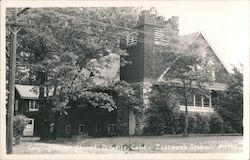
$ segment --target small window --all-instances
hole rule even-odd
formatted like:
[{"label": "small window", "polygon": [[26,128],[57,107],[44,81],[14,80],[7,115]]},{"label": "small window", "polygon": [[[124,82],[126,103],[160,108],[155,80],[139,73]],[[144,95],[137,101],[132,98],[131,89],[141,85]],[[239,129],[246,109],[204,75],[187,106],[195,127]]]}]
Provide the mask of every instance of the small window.
[{"label": "small window", "polygon": [[84,134],[84,126],[85,125],[81,124],[79,126],[79,134]]},{"label": "small window", "polygon": [[216,80],[215,71],[213,69],[212,74],[212,79],[215,80]]},{"label": "small window", "polygon": [[117,130],[116,124],[108,124],[108,126],[107,130],[109,135],[113,135],[116,134],[116,130]]},{"label": "small window", "polygon": [[163,45],[167,44],[167,42],[164,38],[163,33],[163,29],[161,28],[156,27],[155,30],[155,44],[158,45]]},{"label": "small window", "polygon": [[[189,106],[194,106],[194,97],[195,96],[191,95],[188,97],[187,104]],[[185,106],[185,100],[183,96],[181,96],[180,99],[180,105]]]},{"label": "small window", "polygon": [[202,107],[202,97],[200,96],[195,96],[195,106],[198,107]]},{"label": "small window", "polygon": [[101,134],[101,127],[98,123],[95,127],[95,131],[97,137],[98,136]]},{"label": "small window", "polygon": [[71,130],[71,126],[70,125],[66,125],[66,129],[65,132],[66,134],[70,134]]},{"label": "small window", "polygon": [[29,111],[38,111],[38,101],[36,100],[29,100],[29,105],[28,103],[29,107]]},{"label": "small window", "polygon": [[187,105],[190,106],[194,106],[194,95],[189,95],[187,102]]},{"label": "small window", "polygon": [[203,98],[203,107],[209,107],[209,98]]},{"label": "small window", "polygon": [[127,42],[127,46],[132,46],[137,44],[137,32],[135,31],[127,35],[126,42]]}]

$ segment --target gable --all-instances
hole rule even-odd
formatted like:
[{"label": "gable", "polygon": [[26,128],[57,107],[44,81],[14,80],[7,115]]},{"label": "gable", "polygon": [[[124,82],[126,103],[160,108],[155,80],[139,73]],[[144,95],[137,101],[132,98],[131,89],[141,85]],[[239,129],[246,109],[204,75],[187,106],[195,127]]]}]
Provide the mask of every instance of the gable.
[{"label": "gable", "polygon": [[[211,77],[212,75],[215,79],[215,83],[224,83],[228,82],[228,79],[229,73],[227,69],[223,63],[219,58],[212,48],[208,42],[200,32],[196,32],[194,33],[182,36],[179,37],[179,44],[181,48],[188,51],[189,50],[195,45],[199,45],[195,47],[195,54],[199,54],[203,57],[210,69]],[[178,61],[178,56],[176,60],[176,61],[171,62],[173,63],[170,67],[166,68],[162,74],[158,79],[158,80],[162,80],[163,77],[167,77],[172,75],[175,71],[173,67],[171,69],[171,66],[177,65],[175,64],[182,65],[177,63],[183,63]]]},{"label": "gable", "polygon": [[215,77],[215,82],[221,83],[225,83],[228,82],[228,78],[229,74],[228,70],[224,64],[224,63],[219,57],[214,50],[202,33],[199,33],[199,34],[194,42],[194,43],[198,42],[199,44],[199,49],[200,49],[198,53],[203,54],[204,57],[207,62],[207,65],[211,65],[210,66],[213,70]]}]

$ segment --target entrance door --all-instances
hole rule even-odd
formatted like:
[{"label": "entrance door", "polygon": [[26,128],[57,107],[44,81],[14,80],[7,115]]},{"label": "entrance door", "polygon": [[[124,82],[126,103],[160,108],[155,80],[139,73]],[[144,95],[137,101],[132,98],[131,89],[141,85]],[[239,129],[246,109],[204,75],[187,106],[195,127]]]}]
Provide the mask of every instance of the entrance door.
[{"label": "entrance door", "polygon": [[34,119],[29,118],[29,122],[25,128],[23,132],[23,136],[33,136],[34,132]]}]

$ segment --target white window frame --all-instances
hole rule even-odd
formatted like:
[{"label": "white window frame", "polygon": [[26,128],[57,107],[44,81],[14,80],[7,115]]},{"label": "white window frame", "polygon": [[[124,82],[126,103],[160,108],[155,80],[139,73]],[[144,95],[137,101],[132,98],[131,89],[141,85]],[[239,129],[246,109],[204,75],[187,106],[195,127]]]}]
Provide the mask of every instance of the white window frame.
[{"label": "white window frame", "polygon": [[[65,128],[65,132],[66,134],[70,134],[71,132],[71,125],[66,125]],[[69,129],[68,130],[68,128],[69,128]]]},{"label": "white window frame", "polygon": [[[194,103],[192,106],[188,106],[188,109],[191,111],[199,111],[204,112],[202,111],[209,112],[213,111],[212,104],[211,95],[210,93],[208,100],[209,98],[209,106],[207,107],[204,106],[204,99],[202,96],[201,101],[201,106],[196,106],[196,100],[195,96],[197,95],[193,95],[193,99]],[[185,106],[180,104],[179,103],[180,109],[181,110],[185,110]]]},{"label": "white window frame", "polygon": [[134,31],[133,32],[127,35],[126,38],[126,43],[127,47],[130,46],[138,45],[137,44],[137,33],[138,32]]},{"label": "white window frame", "polygon": [[166,42],[168,41],[164,40],[163,33],[163,28],[155,27],[155,45],[164,45],[168,43]]},{"label": "white window frame", "polygon": [[36,100],[29,100],[28,103],[28,111],[38,111],[38,101]]},{"label": "white window frame", "polygon": [[[84,134],[85,130],[85,125],[83,124],[79,124],[79,134]],[[83,131],[81,133],[81,125],[83,127]]]}]

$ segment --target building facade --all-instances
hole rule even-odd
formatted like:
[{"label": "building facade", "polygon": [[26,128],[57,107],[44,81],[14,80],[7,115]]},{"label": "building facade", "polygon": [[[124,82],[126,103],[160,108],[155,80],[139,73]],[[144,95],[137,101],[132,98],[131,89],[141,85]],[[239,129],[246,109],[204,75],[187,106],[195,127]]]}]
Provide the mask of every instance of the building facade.
[{"label": "building facade", "polygon": [[[132,84],[140,83],[140,86],[137,90],[139,98],[141,102],[142,113],[138,113],[132,109],[129,110],[128,114],[128,131],[129,135],[142,135],[146,117],[145,111],[149,103],[148,94],[151,88],[152,84],[158,81],[164,80],[164,76],[171,74],[171,68],[168,68],[168,62],[175,60],[170,57],[175,53],[165,52],[157,52],[170,43],[179,43],[183,48],[187,48],[194,43],[199,42],[199,53],[209,60],[209,65],[212,65],[214,69],[210,75],[214,77],[215,83],[211,86],[209,86],[211,93],[210,98],[205,98],[195,95],[190,98],[188,102],[189,107],[189,111],[200,112],[213,112],[213,103],[212,99],[217,96],[217,91],[221,91],[225,90],[227,82],[226,78],[229,73],[207,40],[202,33],[198,32],[187,35],[181,36],[178,33],[178,17],[174,16],[167,20],[163,16],[158,16],[155,10],[151,8],[151,10],[142,12],[139,18],[136,26],[126,39],[121,41],[121,48],[127,50],[130,56],[124,57],[126,60],[132,62],[130,65],[120,66],[120,79]],[[68,136],[77,135],[97,137],[104,136],[115,136],[118,134],[117,123],[117,111],[108,112],[108,111],[102,109],[84,105],[74,104],[72,103],[70,108],[63,114],[59,116],[57,127],[59,136]],[[32,134],[28,130],[30,136],[39,136],[39,123],[38,96],[37,91],[34,91],[35,86],[21,85],[16,85],[16,99],[15,108],[16,113],[21,113],[30,118],[31,121],[30,128],[33,124],[33,130]],[[183,101],[180,99],[180,110],[184,110]],[[54,124],[50,124],[50,130],[53,131]],[[137,119],[140,115],[143,119]]]},{"label": "building facade", "polygon": [[[171,69],[168,65],[170,61],[174,62],[176,60],[171,58],[171,54],[176,54],[170,51],[160,52],[170,44],[178,43],[183,49],[188,49],[188,47],[194,44],[198,44],[198,54],[200,54],[207,59],[208,63],[213,69],[211,72],[211,76],[213,76],[214,84],[208,87],[211,91],[209,98],[204,98],[200,96],[194,95],[188,100],[189,111],[200,112],[214,112],[212,100],[218,98],[217,92],[225,90],[228,76],[228,72],[225,66],[216,54],[202,33],[198,32],[187,35],[181,36],[178,33],[179,30],[178,25],[178,17],[174,16],[167,20],[163,16],[158,16],[155,10],[151,8],[151,10],[142,12],[134,32],[128,36],[126,40],[122,44],[122,48],[127,50],[130,56],[124,57],[126,60],[132,62],[132,65],[120,66],[120,79],[132,83],[140,83],[141,88],[139,89],[141,102],[143,110],[144,112],[149,104],[148,95],[151,88],[152,84],[158,81],[164,81],[164,77],[171,73]],[[138,122],[135,118],[129,121],[129,126],[137,126],[129,130],[131,134],[142,135],[147,115],[143,114],[144,119]],[[183,99],[180,99],[180,110],[185,110]],[[133,111],[130,111],[130,117],[137,117],[137,113]]]}]

